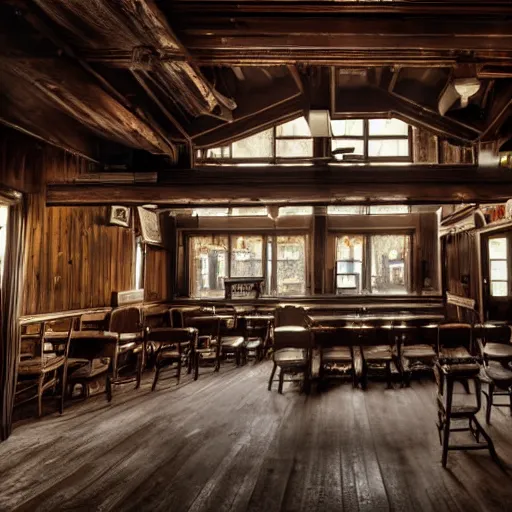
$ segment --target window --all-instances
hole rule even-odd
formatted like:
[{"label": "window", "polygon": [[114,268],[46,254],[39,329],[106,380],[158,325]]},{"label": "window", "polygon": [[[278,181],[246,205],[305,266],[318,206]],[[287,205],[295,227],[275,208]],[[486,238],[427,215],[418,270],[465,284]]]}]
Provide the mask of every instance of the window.
[{"label": "window", "polygon": [[360,234],[348,235],[338,236],[336,240],[336,250],[335,285],[337,294],[359,294],[365,292],[379,294],[403,294],[409,292],[410,242],[410,236],[403,234],[365,235]]},{"label": "window", "polygon": [[197,208],[192,211],[192,216],[216,217],[225,216],[268,216],[268,210],[266,206],[249,206],[251,207],[213,208]]},{"label": "window", "polygon": [[279,216],[298,215],[313,215],[313,207],[309,206],[288,206],[286,207],[279,207]]},{"label": "window", "polygon": [[331,205],[327,207],[327,213],[330,215],[388,215],[405,214],[410,213],[410,206],[406,205],[400,205],[397,204],[393,205],[376,205],[372,206],[356,205]]},{"label": "window", "polygon": [[144,245],[142,241],[142,237],[137,236],[135,240],[135,271],[134,280],[135,278],[134,287],[136,289],[144,289],[144,272],[145,258]]},{"label": "window", "polygon": [[410,126],[397,119],[391,119],[358,119],[336,120],[331,121],[331,127],[333,135],[331,142],[332,151],[342,148],[354,148],[353,152],[335,155],[336,160],[351,161],[411,161],[410,146]]},{"label": "window", "polygon": [[498,297],[509,296],[508,269],[508,242],[506,237],[497,237],[495,238],[490,238],[488,242],[489,256],[489,266],[490,288],[491,296]]},{"label": "window", "polygon": [[211,298],[224,296],[224,278],[229,277],[264,277],[264,294],[288,296],[295,295],[304,295],[306,291],[306,235],[276,236],[236,234],[236,235],[189,236],[190,264],[190,295],[194,297]]},{"label": "window", "polygon": [[313,158],[313,142],[307,121],[303,116],[294,120],[281,124],[245,138],[223,147],[198,150],[198,160],[215,162],[228,161],[234,162],[275,163],[281,160],[285,160],[293,158]]}]

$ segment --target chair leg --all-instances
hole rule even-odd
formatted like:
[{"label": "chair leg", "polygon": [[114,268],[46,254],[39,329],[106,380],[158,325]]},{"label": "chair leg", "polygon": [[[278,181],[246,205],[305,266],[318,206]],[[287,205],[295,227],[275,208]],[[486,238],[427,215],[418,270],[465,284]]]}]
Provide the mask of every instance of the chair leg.
[{"label": "chair leg", "polygon": [[200,356],[199,353],[196,353],[194,359],[194,379],[195,381],[198,379],[199,373],[199,360]]},{"label": "chair leg", "polygon": [[272,369],[268,385],[268,389],[270,392],[272,385],[272,384],[277,367],[277,365],[274,361],[273,369]]},{"label": "chair leg", "polygon": [[494,383],[490,382],[488,385],[488,393],[486,396],[487,401],[486,408],[486,423],[490,423],[491,414],[493,402],[494,387]]},{"label": "chair leg", "polygon": [[137,362],[137,376],[135,389],[139,389],[140,387],[142,375],[143,365],[144,359],[143,357],[142,352],[138,355]]},{"label": "chair leg", "polygon": [[391,389],[393,388],[392,383],[391,366],[391,362],[389,360],[386,364],[386,368],[387,384],[387,389]]},{"label": "chair leg", "polygon": [[442,447],[442,465],[444,469],[447,464],[448,453],[450,432],[451,420],[451,414],[453,395],[453,391],[454,383],[450,379],[447,383],[447,390],[446,388],[447,396],[447,402],[444,417],[444,427]]},{"label": "chair leg", "polygon": [[282,368],[280,370],[279,376],[279,380],[278,393],[282,394],[283,392],[284,376],[284,372]]},{"label": "chair leg", "polygon": [[151,390],[153,391],[156,389],[156,385],[159,377],[160,371],[160,367],[157,362],[154,377]]},{"label": "chair leg", "polygon": [[38,388],[38,417],[39,419],[42,415],[42,407],[43,391],[44,377],[45,379],[44,374],[39,377]]},{"label": "chair leg", "polygon": [[509,387],[508,390],[509,397],[510,403],[510,413],[512,416],[512,387]]},{"label": "chair leg", "polygon": [[176,378],[177,376],[177,381],[176,385],[179,385],[180,381],[181,373],[182,361],[181,363],[181,358],[180,356],[178,363],[177,373]]},{"label": "chair leg", "polygon": [[107,373],[106,380],[106,389],[107,401],[110,402],[111,402],[112,398],[112,389],[111,376],[108,374]]}]

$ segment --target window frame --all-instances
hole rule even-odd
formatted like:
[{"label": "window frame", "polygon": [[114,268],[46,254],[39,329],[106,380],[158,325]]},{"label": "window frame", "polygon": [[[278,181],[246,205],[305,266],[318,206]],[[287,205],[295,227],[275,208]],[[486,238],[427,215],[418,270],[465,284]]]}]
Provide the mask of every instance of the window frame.
[{"label": "window frame", "polygon": [[334,239],[334,255],[333,290],[335,295],[338,295],[337,290],[337,261],[337,249],[338,239],[344,236],[361,236],[363,239],[363,245],[361,271],[360,293],[344,294],[358,296],[364,295],[387,296],[399,295],[401,294],[383,293],[379,293],[372,290],[371,278],[372,280],[371,240],[373,236],[387,236],[392,235],[408,237],[408,258],[405,273],[406,289],[403,295],[408,295],[414,292],[413,274],[414,270],[414,258],[415,254],[414,247],[414,230],[403,229],[395,230],[370,230],[352,229],[342,230],[338,229],[333,231]]},{"label": "window frame", "polygon": [[[194,296],[193,293],[191,269],[192,265],[191,260],[192,256],[191,243],[192,238],[196,237],[211,236],[225,236],[228,240],[227,261],[227,278],[231,277],[232,238],[239,236],[261,236],[263,240],[262,255],[262,265],[263,275],[254,277],[263,277],[266,289],[268,281],[268,243],[272,239],[272,249],[271,272],[272,280],[270,284],[271,290],[264,289],[263,297],[295,297],[291,295],[281,295],[277,294],[277,238],[283,236],[295,236],[304,238],[305,291],[303,296],[308,296],[310,289],[310,234],[307,230],[302,229],[298,230],[280,230],[274,231],[257,230],[253,231],[249,230],[205,230],[183,231],[184,241],[185,280],[187,288],[187,296],[192,299],[199,300],[205,299],[202,297]],[[220,297],[208,298],[213,300],[224,299],[224,296]],[[269,293],[275,289],[276,294]]]},{"label": "window frame", "polygon": [[[142,235],[139,234],[134,237],[134,244],[133,267],[133,288],[136,290],[143,290],[145,286],[146,275],[146,244],[143,242]],[[139,282],[137,282],[137,263],[138,265],[137,256],[139,246],[141,256],[140,267]]]},{"label": "window frame", "polygon": [[[391,162],[393,163],[398,162],[413,162],[412,131],[412,126],[397,118],[373,117],[355,118],[337,118],[333,120],[341,120],[350,119],[363,121],[363,135],[348,135],[338,136],[332,135],[330,139],[332,149],[332,142],[336,140],[357,140],[363,142],[363,163],[368,162],[378,162],[382,163]],[[408,140],[408,156],[369,156],[369,142],[377,140]],[[370,121],[376,119],[397,119],[405,123],[408,126],[407,135],[370,135],[369,130]],[[343,163],[345,159],[341,158],[338,162]]]},{"label": "window frame", "polygon": [[[511,260],[510,258],[512,245],[511,238],[507,232],[502,232],[486,237],[487,268],[488,278],[488,290],[489,298],[493,300],[507,300],[512,296],[510,272],[511,268]],[[506,259],[500,258],[491,258],[489,245],[492,239],[505,239],[507,255]],[[507,280],[492,279],[491,274],[491,269],[492,261],[503,261],[506,263],[507,271]],[[507,295],[493,295],[492,290],[492,282],[503,282],[507,283]]]},{"label": "window frame", "polygon": [[[257,163],[273,165],[284,163],[289,163],[295,160],[302,160],[313,159],[315,156],[315,146],[313,137],[301,136],[277,136],[277,130],[278,126],[300,119],[301,116],[289,120],[260,130],[238,140],[242,140],[258,133],[264,132],[268,130],[272,130],[272,155],[269,157],[247,158],[234,158],[232,155],[232,146],[237,140],[221,146],[215,146],[221,149],[222,152],[226,151],[229,155],[218,158],[207,158],[207,153],[211,148],[203,148],[199,149],[196,157],[197,161],[200,165],[207,164],[230,164]],[[277,156],[277,140],[311,140],[312,151],[311,156],[291,156],[289,157]]]}]

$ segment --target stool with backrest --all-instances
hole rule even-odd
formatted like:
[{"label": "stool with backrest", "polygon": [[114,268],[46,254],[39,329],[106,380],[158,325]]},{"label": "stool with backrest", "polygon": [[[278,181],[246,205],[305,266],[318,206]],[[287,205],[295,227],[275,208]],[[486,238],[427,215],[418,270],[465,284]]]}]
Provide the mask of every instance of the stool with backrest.
[{"label": "stool with backrest", "polygon": [[178,385],[180,381],[182,365],[187,365],[190,371],[193,364],[193,354],[197,346],[198,334],[198,330],[193,328],[174,328],[165,327],[161,328],[147,328],[146,333],[146,337],[147,343],[153,343],[156,348],[155,369],[155,374],[152,386],[154,392],[162,371],[165,370],[175,369],[175,373],[165,378],[176,378],[176,384]]},{"label": "stool with backrest", "polygon": [[118,334],[118,341],[112,361],[112,370],[111,385],[118,385],[132,382],[136,382],[135,389],[139,388],[146,357],[143,327],[142,312],[141,307],[131,306],[115,308],[110,314],[108,331],[114,333]]},{"label": "stool with backrest", "polygon": [[[465,323],[447,323],[438,325],[438,357],[441,359],[448,359],[453,362],[463,363],[468,360],[472,360],[472,325]],[[468,393],[470,392],[468,384],[464,382],[464,379],[460,378],[459,380],[463,385]]]},{"label": "stool with backrest", "polygon": [[[481,386],[479,376],[480,366],[474,358],[440,358],[435,367],[435,371],[438,388],[437,400],[438,408],[438,421],[437,426],[442,447],[442,466],[446,467],[449,450],[473,450],[488,449],[493,459],[499,462],[492,440],[480,424],[477,418],[477,414],[481,407]],[[461,382],[465,387],[469,387],[469,382],[474,382],[475,392],[473,401],[469,404],[466,400],[458,404],[454,404],[454,386],[455,382]],[[469,444],[450,444],[450,432],[470,431],[476,442]],[[452,427],[452,421],[461,420],[468,422],[466,427]],[[480,442],[480,435],[484,438],[485,442]]]},{"label": "stool with backrest", "polygon": [[[41,418],[43,410],[43,394],[51,388],[56,395],[57,386],[60,385],[60,393],[57,398],[60,415],[64,410],[65,393],[67,386],[67,375],[70,341],[79,317],[70,317],[64,320],[41,322],[36,332],[25,332],[21,334],[21,343],[20,360],[18,366],[16,391],[15,396],[15,406],[19,406],[37,398],[38,402],[37,415]],[[65,329],[56,332],[52,330],[52,325],[57,323]],[[34,394],[30,393],[35,390]]]},{"label": "stool with backrest", "polygon": [[310,387],[312,338],[309,329],[302,326],[298,326],[289,325],[275,328],[274,333],[273,367],[269,381],[268,388],[270,391],[276,370],[279,366],[279,386],[278,391],[282,394],[283,388],[284,378],[286,374],[291,375],[303,374],[303,386],[305,391],[309,392]]}]

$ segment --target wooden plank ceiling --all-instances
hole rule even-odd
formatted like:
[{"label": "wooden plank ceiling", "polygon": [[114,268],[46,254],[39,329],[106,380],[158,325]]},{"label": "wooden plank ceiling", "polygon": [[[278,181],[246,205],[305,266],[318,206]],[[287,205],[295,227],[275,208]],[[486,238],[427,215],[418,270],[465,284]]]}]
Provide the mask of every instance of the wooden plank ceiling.
[{"label": "wooden plank ceiling", "polygon": [[[295,117],[311,108],[329,108],[333,117],[380,114],[394,116],[423,127],[461,146],[497,140],[501,143],[511,137],[509,120],[512,112],[512,4],[508,1],[445,0],[441,1],[278,1],[92,0],[85,2],[62,0],[7,0],[0,5],[0,121],[74,152],[104,163],[124,151],[154,155],[163,165],[187,167],[194,148],[212,146],[249,135],[270,124]],[[478,78],[481,86],[465,105],[449,96],[456,80]]]}]

